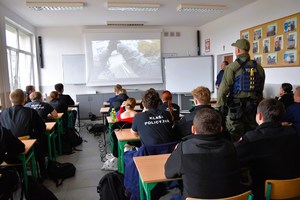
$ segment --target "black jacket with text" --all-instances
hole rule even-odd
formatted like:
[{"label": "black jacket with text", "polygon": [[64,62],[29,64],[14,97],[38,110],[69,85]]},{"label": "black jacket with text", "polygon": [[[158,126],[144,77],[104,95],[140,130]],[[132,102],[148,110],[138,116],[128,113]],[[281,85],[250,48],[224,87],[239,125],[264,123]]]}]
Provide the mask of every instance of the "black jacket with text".
[{"label": "black jacket with text", "polygon": [[165,174],[167,178],[172,178],[181,176],[183,181],[183,200],[187,197],[202,198],[220,198],[232,196],[241,193],[240,186],[240,171],[238,158],[234,146],[231,142],[224,138],[222,134],[217,134],[213,135],[191,135],[183,138],[183,140],[172,153],[165,165]]}]

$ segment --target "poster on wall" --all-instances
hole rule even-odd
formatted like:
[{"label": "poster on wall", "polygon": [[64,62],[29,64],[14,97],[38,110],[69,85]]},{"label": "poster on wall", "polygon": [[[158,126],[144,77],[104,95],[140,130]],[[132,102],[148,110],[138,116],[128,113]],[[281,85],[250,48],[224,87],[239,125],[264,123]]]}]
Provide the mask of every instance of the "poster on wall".
[{"label": "poster on wall", "polygon": [[210,52],[210,39],[206,39],[205,42],[205,52]]}]

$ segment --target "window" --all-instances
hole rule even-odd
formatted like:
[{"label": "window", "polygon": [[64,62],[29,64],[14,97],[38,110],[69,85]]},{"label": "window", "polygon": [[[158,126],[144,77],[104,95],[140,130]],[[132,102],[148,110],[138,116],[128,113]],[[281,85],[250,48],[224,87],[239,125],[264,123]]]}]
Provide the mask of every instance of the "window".
[{"label": "window", "polygon": [[7,53],[8,67],[10,86],[11,90],[19,88],[24,89],[28,85],[34,85],[34,64],[33,60],[34,56],[33,51],[33,35],[20,27],[13,24],[7,21],[6,22],[6,39]]}]

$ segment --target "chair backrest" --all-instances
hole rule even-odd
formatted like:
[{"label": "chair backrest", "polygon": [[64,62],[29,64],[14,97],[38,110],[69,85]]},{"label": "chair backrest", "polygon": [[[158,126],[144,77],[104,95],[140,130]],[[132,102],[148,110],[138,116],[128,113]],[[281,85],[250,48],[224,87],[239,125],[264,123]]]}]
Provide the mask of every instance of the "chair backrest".
[{"label": "chair backrest", "polygon": [[300,197],[300,178],[295,178],[295,179],[275,180],[266,180],[265,183],[265,194],[266,200],[275,199],[287,199],[296,197]]},{"label": "chair backrest", "polygon": [[250,190],[246,192],[235,196],[225,198],[211,199],[194,198],[189,198],[191,197],[186,198],[186,200],[252,200],[253,198],[252,192]]}]

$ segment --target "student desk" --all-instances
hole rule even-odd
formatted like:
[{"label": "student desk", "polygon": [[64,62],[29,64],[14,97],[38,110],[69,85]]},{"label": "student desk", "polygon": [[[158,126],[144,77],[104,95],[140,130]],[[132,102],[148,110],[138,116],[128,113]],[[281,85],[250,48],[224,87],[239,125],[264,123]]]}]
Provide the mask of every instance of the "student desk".
[{"label": "student desk", "polygon": [[118,140],[118,171],[123,174],[124,174],[124,147],[126,143],[133,141],[139,141],[140,139],[140,137],[139,136],[132,133],[130,128],[124,128],[126,129],[115,130],[115,133]]},{"label": "student desk", "polygon": [[102,113],[103,124],[105,125],[106,124],[105,121],[105,116],[108,115],[110,107],[102,107],[100,110],[101,115]]},{"label": "student desk", "polygon": [[[100,112],[102,115],[103,121],[104,126],[105,124],[105,118],[109,113],[109,111],[110,107],[101,107]],[[143,110],[139,107],[141,106],[136,105],[134,109],[135,111],[140,112]]]},{"label": "student desk", "polygon": [[140,200],[144,199],[144,192],[145,190],[147,200],[151,200],[151,190],[156,186],[158,182],[164,182],[168,181],[177,180],[181,178],[171,179],[169,179],[165,177],[165,169],[164,167],[166,162],[170,155],[171,154],[161,154],[159,155],[155,155],[145,156],[135,157],[133,158],[139,174]]},{"label": "student desk", "polygon": [[[56,122],[47,122],[45,123],[46,125],[46,129],[45,133],[47,137],[48,149],[48,156],[49,160],[54,160],[52,159],[56,160],[56,151],[55,136],[55,132],[54,128],[56,124]],[[53,149],[53,158],[52,155],[52,147]],[[52,142],[51,144],[51,140],[52,138]]]},{"label": "student desk", "polygon": [[[112,121],[111,116],[107,116],[106,118],[109,125],[109,129],[110,141],[110,149],[112,154],[114,147],[114,142],[112,136],[112,127],[114,123],[118,122],[117,118],[115,121]],[[105,133],[104,135],[104,142],[105,140]]]},{"label": "student desk", "polygon": [[63,133],[63,124],[62,117],[64,113],[58,113],[58,116],[57,117],[53,117],[50,115],[48,115],[48,119],[50,120],[54,120],[56,122],[58,131],[58,135],[59,151],[59,155],[62,155],[61,137],[61,136]]},{"label": "student desk", "polygon": [[68,105],[68,107],[75,108],[77,109],[78,117],[78,125],[80,128],[80,113],[79,104],[81,103],[77,102],[73,105]]},{"label": "student desk", "polygon": [[72,114],[73,107],[68,107],[67,114],[68,112],[68,128],[72,128],[73,126],[73,112]]},{"label": "student desk", "polygon": [[[37,178],[37,167],[35,158],[34,149],[33,147],[35,142],[36,142],[36,139],[29,139],[27,140],[20,140],[24,143],[25,147],[25,151],[23,153],[19,154],[18,158],[21,160],[22,164],[24,180],[25,190],[28,191],[28,178],[27,169],[27,165],[31,160],[31,173],[34,178]],[[2,166],[0,167],[13,166],[17,164],[8,164],[4,162],[0,165]]]}]

